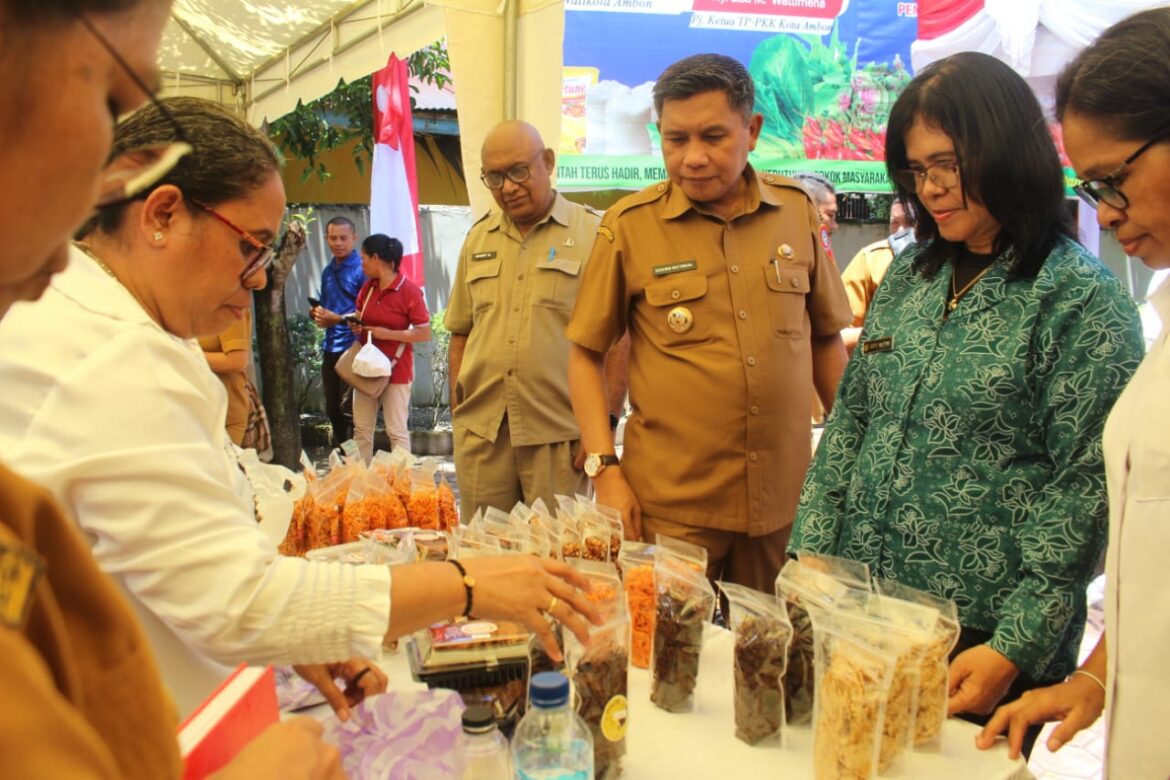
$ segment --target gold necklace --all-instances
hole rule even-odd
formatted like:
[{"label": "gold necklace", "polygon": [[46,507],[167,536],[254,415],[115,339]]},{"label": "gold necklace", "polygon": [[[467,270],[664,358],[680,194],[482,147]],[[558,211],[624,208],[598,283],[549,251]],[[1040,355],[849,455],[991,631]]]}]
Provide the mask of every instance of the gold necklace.
[{"label": "gold necklace", "polygon": [[960,290],[956,291],[955,282],[957,267],[952,260],[952,270],[951,289],[952,295],[947,305],[948,312],[953,312],[957,307],[960,299],[984,276],[989,272],[994,265],[994,261],[982,270],[966,284]]},{"label": "gold necklace", "polygon": [[112,269],[106,263],[93,253],[89,247],[79,242],[74,242],[74,245],[91,259],[110,277],[118,281],[117,277]]}]

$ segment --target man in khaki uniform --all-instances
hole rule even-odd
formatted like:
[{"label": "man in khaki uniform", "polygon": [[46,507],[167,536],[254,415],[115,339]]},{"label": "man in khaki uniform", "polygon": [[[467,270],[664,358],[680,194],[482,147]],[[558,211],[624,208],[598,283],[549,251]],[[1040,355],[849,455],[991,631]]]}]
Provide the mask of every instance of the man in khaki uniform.
[{"label": "man in khaki uniform", "polygon": [[567,379],[568,344],[564,334],[599,222],[598,213],[562,198],[550,185],[556,153],[545,147],[536,129],[524,122],[506,121],[492,129],[483,143],[481,180],[491,191],[500,211],[490,211],[472,226],[462,250],[445,319],[451,338],[449,353],[456,470],[463,516],[468,519],[476,509],[494,506],[507,512],[518,501],[529,503],[541,497],[553,507],[553,495],[587,491],[577,446],[579,434],[570,406]]},{"label": "man in khaki uniform", "polygon": [[[671,65],[657,81],[654,92],[665,163],[670,180],[620,200],[604,217],[568,330],[572,397],[587,454],[586,465],[600,501],[621,510],[632,538],[662,533],[704,545],[710,554],[709,575],[770,591],[783,559],[803,477],[810,458],[810,419],[813,388],[829,408],[846,360],[838,331],[852,320],[840,279],[820,240],[820,218],[804,189],[785,177],[757,174],[746,161],[761,129],[762,116],[751,113],[755,88],[742,64],[721,55],[695,55]],[[631,342],[629,368],[630,413],[621,465],[612,465],[613,441],[607,428],[601,355],[628,329]]]}]

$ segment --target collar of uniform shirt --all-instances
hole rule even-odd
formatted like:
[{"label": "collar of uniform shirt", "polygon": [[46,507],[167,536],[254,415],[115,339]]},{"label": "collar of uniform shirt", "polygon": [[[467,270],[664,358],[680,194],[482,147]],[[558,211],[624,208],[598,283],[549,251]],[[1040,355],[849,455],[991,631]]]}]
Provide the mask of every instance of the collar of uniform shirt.
[{"label": "collar of uniform shirt", "polygon": [[[553,201],[549,211],[534,227],[534,229],[552,220],[565,227],[569,226],[570,221],[569,204],[557,191],[553,190]],[[505,213],[501,211],[493,212],[488,230],[493,231],[499,230],[505,227],[514,227]]]},{"label": "collar of uniform shirt", "polygon": [[[739,216],[755,212],[763,202],[778,207],[782,205],[778,198],[767,188],[762,187],[752,166],[748,163],[742,176],[746,184],[745,191],[746,204]],[[701,213],[710,213],[700,208],[688,198],[682,188],[671,183],[667,195],[667,202],[662,213],[663,219],[674,219],[680,217],[691,210]]]}]

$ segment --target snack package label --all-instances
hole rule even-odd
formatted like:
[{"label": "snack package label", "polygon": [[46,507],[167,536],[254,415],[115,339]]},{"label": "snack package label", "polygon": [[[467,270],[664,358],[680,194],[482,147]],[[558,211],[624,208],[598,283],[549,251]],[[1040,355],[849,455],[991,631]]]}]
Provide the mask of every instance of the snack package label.
[{"label": "snack package label", "polygon": [[611,698],[605,708],[601,721],[601,730],[606,739],[612,742],[616,742],[625,738],[628,720],[628,704],[626,696],[618,694]]}]

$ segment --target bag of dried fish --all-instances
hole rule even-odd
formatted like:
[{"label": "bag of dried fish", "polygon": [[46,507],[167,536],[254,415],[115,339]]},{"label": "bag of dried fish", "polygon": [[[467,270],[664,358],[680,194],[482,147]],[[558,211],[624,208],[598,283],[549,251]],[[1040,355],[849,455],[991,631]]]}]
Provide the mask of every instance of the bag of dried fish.
[{"label": "bag of dried fish", "polygon": [[698,674],[704,626],[712,618],[715,604],[715,594],[704,572],[697,570],[692,561],[684,560],[662,543],[665,537],[659,536],[656,545],[655,578],[656,608],[651,669],[652,676],[650,698],[656,705],[671,712],[688,712],[694,708],[694,691]]},{"label": "bag of dried fish", "polygon": [[784,719],[784,700],[782,682],[792,630],[784,605],[771,594],[765,594],[737,584],[720,582],[719,587],[729,601],[729,626],[735,637],[733,668],[734,672],[734,707],[737,738],[749,744],[755,744],[770,738],[783,741]]}]

